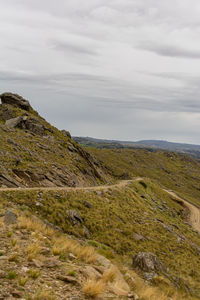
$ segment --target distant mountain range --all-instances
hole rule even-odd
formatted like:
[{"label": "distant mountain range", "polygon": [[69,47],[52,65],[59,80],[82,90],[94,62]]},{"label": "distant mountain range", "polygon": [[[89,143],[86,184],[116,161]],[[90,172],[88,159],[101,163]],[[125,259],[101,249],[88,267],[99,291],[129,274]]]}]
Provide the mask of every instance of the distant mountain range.
[{"label": "distant mountain range", "polygon": [[134,142],[130,141],[124,141],[112,140],[100,139],[88,137],[73,137],[74,140],[83,145],[86,146],[90,147],[103,148],[118,149],[123,148],[144,148],[150,151],[156,150],[159,149],[168,151],[172,151],[181,153],[188,154],[197,159],[200,160],[200,145],[190,144],[181,143],[177,143],[160,140],[142,140]]}]

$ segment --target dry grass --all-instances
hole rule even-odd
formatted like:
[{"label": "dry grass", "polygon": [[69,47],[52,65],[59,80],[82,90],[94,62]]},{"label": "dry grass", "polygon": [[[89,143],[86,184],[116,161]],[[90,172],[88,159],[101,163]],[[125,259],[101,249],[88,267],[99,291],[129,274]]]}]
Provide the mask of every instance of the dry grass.
[{"label": "dry grass", "polygon": [[41,246],[39,242],[34,242],[36,243],[32,243],[28,245],[26,250],[27,254],[27,260],[30,261],[36,258],[36,257],[38,258],[41,251]]},{"label": "dry grass", "polygon": [[47,290],[43,288],[39,290],[38,291],[34,297],[33,296],[32,300],[54,300],[56,299],[55,296],[52,295],[52,291]]},{"label": "dry grass", "polygon": [[43,233],[43,235],[51,236],[55,235],[55,231],[51,228],[43,224],[38,220],[34,218],[22,216],[20,218],[19,216],[19,221],[18,228],[21,229],[25,229],[29,231],[31,231],[37,233]]},{"label": "dry grass", "polygon": [[25,286],[29,278],[27,276],[25,277],[21,277],[21,275],[18,279],[18,284],[23,287]]},{"label": "dry grass", "polygon": [[75,241],[62,236],[62,237],[57,238],[54,240],[54,244],[52,250],[53,254],[61,256],[63,258],[68,257],[66,256],[70,253],[74,254],[77,258],[87,263],[92,263],[96,261],[96,254],[94,248],[90,246],[82,246],[77,242]]},{"label": "dry grass", "polygon": [[132,291],[133,289],[139,297],[140,299],[145,300],[192,300],[196,300],[195,296],[194,298],[187,295],[186,296],[177,291],[170,283],[167,279],[161,276],[159,276],[152,282],[157,285],[155,286],[151,286],[146,283],[142,278],[138,276],[138,274],[133,271],[129,270],[128,275],[127,273],[125,277]]},{"label": "dry grass", "polygon": [[94,263],[96,261],[97,257],[97,256],[93,247],[89,246],[81,247],[80,245],[77,249],[76,247],[76,251],[75,251],[77,256],[80,260],[85,261],[87,263]]},{"label": "dry grass", "polygon": [[37,279],[40,275],[40,271],[37,269],[30,269],[28,272],[30,278],[35,279]]},{"label": "dry grass", "polygon": [[17,240],[16,239],[12,239],[11,242],[11,246],[14,247],[16,246],[17,242]]},{"label": "dry grass", "polygon": [[117,271],[118,272],[119,272],[117,268],[118,267],[113,266],[112,267],[104,272],[102,276],[102,281],[106,283],[107,282],[113,282],[115,279]]},{"label": "dry grass", "polygon": [[92,280],[87,281],[83,288],[83,292],[86,297],[93,298],[93,299],[97,298],[102,295],[102,294],[105,290],[105,285],[103,281],[99,280],[99,281],[94,280],[90,279]]},{"label": "dry grass", "polygon": [[140,299],[149,300],[170,300],[182,300],[191,299],[188,295],[186,299],[184,296],[182,296],[178,295],[175,291],[173,292],[169,288],[169,291],[163,292],[158,288],[154,287],[146,286],[144,287],[146,288],[140,289],[139,296],[142,298]]},{"label": "dry grass", "polygon": [[19,260],[19,255],[16,253],[11,254],[8,258],[8,261],[11,262],[16,262],[16,264]]}]

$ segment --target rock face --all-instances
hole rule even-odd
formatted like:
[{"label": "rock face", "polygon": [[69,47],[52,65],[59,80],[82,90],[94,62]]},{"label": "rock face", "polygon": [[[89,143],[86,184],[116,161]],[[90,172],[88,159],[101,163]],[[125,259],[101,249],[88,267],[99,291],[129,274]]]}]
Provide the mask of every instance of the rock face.
[{"label": "rock face", "polygon": [[152,253],[148,252],[139,252],[138,254],[133,257],[133,267],[136,268],[140,269],[141,271],[150,273],[151,272],[164,272],[165,270],[165,268],[163,264],[158,258],[157,256]]},{"label": "rock face", "polygon": [[10,93],[4,93],[0,95],[0,98],[2,102],[2,104],[9,104],[19,108],[23,109],[27,111],[29,111],[31,108],[29,101],[28,101],[22,97],[16,94]]}]

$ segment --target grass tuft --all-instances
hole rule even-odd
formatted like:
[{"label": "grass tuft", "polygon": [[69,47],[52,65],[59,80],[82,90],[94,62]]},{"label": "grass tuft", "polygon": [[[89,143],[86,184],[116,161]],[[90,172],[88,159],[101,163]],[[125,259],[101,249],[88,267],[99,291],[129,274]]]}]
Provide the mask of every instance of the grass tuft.
[{"label": "grass tuft", "polygon": [[101,296],[105,289],[105,285],[103,281],[99,280],[99,281],[94,280],[90,279],[92,280],[87,281],[83,288],[83,292],[86,297],[92,298],[94,299],[100,296]]}]

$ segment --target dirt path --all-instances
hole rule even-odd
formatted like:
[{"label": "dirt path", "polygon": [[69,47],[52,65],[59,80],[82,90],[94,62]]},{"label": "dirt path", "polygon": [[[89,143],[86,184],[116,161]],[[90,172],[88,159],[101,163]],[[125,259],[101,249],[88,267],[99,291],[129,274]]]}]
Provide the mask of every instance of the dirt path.
[{"label": "dirt path", "polygon": [[194,229],[200,233],[200,209],[194,205],[193,205],[184,199],[178,196],[175,192],[167,190],[163,190],[165,191],[172,196],[178,200],[179,200],[184,203],[184,206],[188,208],[190,212],[189,215],[189,222]]},{"label": "dirt path", "polygon": [[62,190],[66,191],[83,190],[90,190],[94,191],[99,190],[104,190],[117,188],[124,187],[133,182],[134,182],[142,180],[144,179],[140,177],[136,177],[135,179],[131,180],[125,180],[121,181],[116,184],[112,185],[90,186],[92,187],[37,187],[19,188],[21,187],[15,188],[0,188],[0,192],[3,191],[32,191],[37,190],[42,191],[40,190],[50,191],[54,190],[55,191]]}]

